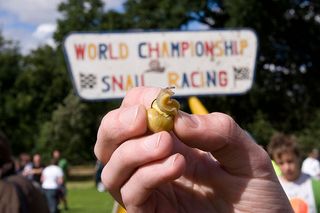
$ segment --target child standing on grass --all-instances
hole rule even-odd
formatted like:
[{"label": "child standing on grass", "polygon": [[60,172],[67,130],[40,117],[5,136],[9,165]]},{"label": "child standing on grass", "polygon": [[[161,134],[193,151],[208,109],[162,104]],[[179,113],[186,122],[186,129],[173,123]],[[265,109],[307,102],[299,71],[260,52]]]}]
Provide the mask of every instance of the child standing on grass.
[{"label": "child standing on grass", "polygon": [[300,151],[297,144],[295,136],[290,135],[286,135],[282,133],[277,133],[273,135],[268,146],[268,151],[274,160],[279,166],[281,171],[281,175],[279,176],[279,180],[288,197],[293,208],[296,213],[315,213],[320,212],[320,200],[320,192],[319,188],[320,184],[318,181],[314,180],[308,175],[301,172],[301,158]]}]

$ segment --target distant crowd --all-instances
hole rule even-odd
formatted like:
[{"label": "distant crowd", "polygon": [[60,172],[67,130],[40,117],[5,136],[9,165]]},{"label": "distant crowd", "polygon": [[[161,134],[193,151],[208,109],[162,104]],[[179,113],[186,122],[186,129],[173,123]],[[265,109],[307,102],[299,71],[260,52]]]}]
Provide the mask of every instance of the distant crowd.
[{"label": "distant crowd", "polygon": [[65,158],[61,158],[61,154],[59,150],[54,150],[52,153],[52,157],[49,165],[42,164],[42,160],[41,156],[38,152],[32,156],[26,153],[21,153],[15,163],[16,173],[24,176],[32,182],[34,186],[42,190],[46,197],[50,211],[52,213],[58,212],[58,208],[59,202],[62,202],[66,211],[68,207],[66,196],[67,191],[66,184],[67,179],[68,175],[68,163]]},{"label": "distant crowd", "polygon": [[0,213],[25,213],[30,212],[53,213],[59,212],[58,206],[61,201],[65,209],[68,209],[66,194],[67,194],[66,183],[68,175],[68,163],[66,159],[62,158],[59,150],[54,150],[52,153],[51,160],[48,165],[44,165],[41,158],[41,154],[37,153],[32,156],[26,153],[21,153],[16,160],[14,159],[7,138],[0,132]]},{"label": "distant crowd", "polygon": [[[32,156],[26,153],[21,153],[16,161],[13,160],[11,151],[5,137],[0,133],[0,213],[32,212],[55,213],[59,212],[58,206],[60,202],[64,208],[68,210],[68,205],[66,197],[67,193],[66,183],[68,175],[68,163],[66,159],[62,157],[59,150],[53,150],[50,165],[44,165],[41,160],[41,156],[38,152]],[[293,135],[288,135],[281,133],[275,133],[268,144],[267,150],[272,160],[273,165],[279,181],[291,204],[295,213],[313,213],[320,212],[320,170],[319,153],[318,149],[311,149],[308,157],[303,158],[302,154],[296,139]],[[105,188],[101,181],[101,173],[104,166],[100,161],[97,161],[96,168],[96,179],[97,189],[102,192]]]}]

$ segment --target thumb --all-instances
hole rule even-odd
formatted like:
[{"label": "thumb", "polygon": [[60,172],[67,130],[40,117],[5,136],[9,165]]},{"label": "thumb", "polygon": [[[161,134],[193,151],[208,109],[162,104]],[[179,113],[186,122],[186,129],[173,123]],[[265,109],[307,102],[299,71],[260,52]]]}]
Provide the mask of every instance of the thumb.
[{"label": "thumb", "polygon": [[254,173],[260,176],[265,174],[260,173],[269,170],[271,166],[269,157],[265,151],[253,141],[253,139],[228,115],[221,113],[213,113],[205,115],[191,115],[180,111],[178,116],[176,118],[174,127],[174,131],[176,135],[182,142],[191,147],[200,149],[204,151],[210,152],[229,173],[239,175],[254,175]]}]

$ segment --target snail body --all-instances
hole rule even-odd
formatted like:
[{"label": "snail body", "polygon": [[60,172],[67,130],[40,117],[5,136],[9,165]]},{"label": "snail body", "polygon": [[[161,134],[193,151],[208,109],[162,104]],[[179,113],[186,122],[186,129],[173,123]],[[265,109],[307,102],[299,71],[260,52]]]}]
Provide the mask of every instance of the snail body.
[{"label": "snail body", "polygon": [[174,117],[178,112],[180,105],[178,101],[174,99],[171,99],[171,97],[174,93],[172,92],[171,88],[164,88],[166,89],[162,89],[157,97],[152,103],[151,108],[147,110],[147,117],[148,117],[147,121],[149,130],[153,132],[167,131],[171,131],[173,129],[174,123]]}]

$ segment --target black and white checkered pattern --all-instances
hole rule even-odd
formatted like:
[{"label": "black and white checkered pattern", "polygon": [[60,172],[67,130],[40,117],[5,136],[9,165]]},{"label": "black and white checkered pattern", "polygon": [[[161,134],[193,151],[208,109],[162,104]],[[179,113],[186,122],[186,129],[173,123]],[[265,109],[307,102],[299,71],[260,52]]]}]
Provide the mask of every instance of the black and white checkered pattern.
[{"label": "black and white checkered pattern", "polygon": [[97,77],[95,75],[91,74],[84,74],[80,73],[80,83],[81,89],[93,89],[97,83]]},{"label": "black and white checkered pattern", "polygon": [[247,67],[233,67],[234,73],[234,79],[237,80],[245,80],[250,79],[249,72],[249,68]]}]

